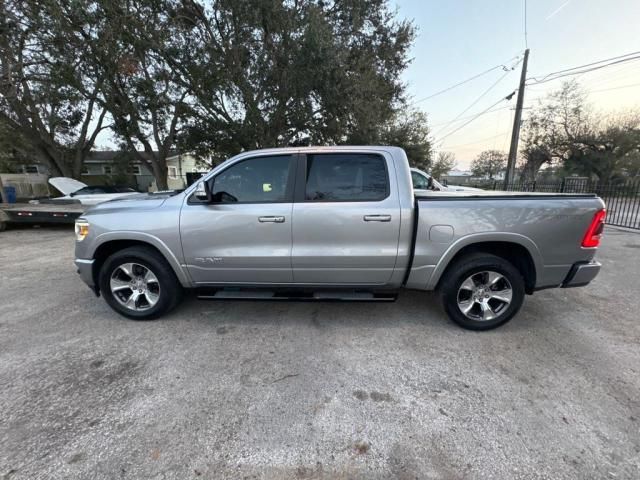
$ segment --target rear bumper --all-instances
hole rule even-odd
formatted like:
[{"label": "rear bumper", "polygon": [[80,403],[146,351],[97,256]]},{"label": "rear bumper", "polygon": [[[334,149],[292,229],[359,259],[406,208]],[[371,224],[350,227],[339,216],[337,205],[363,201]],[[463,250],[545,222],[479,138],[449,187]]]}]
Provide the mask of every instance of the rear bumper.
[{"label": "rear bumper", "polygon": [[584,286],[590,283],[598,274],[601,268],[601,263],[595,261],[584,263],[577,263],[573,265],[562,284],[562,288],[577,287]]},{"label": "rear bumper", "polygon": [[80,276],[83,281],[91,288],[95,290],[93,275],[93,268],[94,260],[92,259],[89,260],[85,259],[75,259],[74,262],[77,268],[77,272]]}]

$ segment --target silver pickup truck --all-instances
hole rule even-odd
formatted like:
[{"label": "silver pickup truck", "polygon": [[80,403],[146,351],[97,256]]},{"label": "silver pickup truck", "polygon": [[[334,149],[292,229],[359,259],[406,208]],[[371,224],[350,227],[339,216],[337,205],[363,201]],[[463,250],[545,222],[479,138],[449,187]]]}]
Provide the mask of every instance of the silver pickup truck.
[{"label": "silver pickup truck", "polygon": [[286,148],[246,152],[227,160],[182,193],[147,194],[103,203],[87,211],[76,223],[76,265],[81,278],[117,312],[132,319],[152,319],[176,307],[185,289],[195,290],[200,298],[394,300],[400,289],[438,290],[449,318],[467,329],[485,330],[504,324],[518,312],[526,295],[543,288],[584,286],[598,274],[601,265],[594,260],[604,223],[604,204],[597,196],[490,192],[414,192],[406,152],[394,146]]}]

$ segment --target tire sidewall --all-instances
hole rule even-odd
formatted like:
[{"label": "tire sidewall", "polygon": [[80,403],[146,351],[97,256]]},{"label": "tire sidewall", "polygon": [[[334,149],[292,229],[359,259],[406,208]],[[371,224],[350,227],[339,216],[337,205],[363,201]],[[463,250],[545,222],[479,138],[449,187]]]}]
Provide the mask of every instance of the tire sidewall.
[{"label": "tire sidewall", "polygon": [[[146,320],[156,318],[171,309],[174,303],[173,296],[177,294],[175,276],[163,259],[159,259],[154,255],[143,250],[132,252],[125,250],[111,255],[103,264],[99,274],[99,284],[103,297],[110,307],[125,317],[136,320]],[[128,309],[119,303],[110,290],[110,279],[113,273],[120,265],[131,262],[137,263],[151,270],[155,275],[160,285],[160,295],[157,303],[149,309],[138,312]]]},{"label": "tire sidewall", "polygon": [[[465,262],[460,262],[447,274],[447,278],[443,284],[441,290],[444,308],[450,318],[459,325],[465,328],[473,330],[488,330],[502,325],[507,322],[519,311],[524,300],[525,291],[523,278],[519,271],[509,262],[499,257],[488,255],[484,257],[477,257]],[[496,318],[489,321],[481,321],[470,319],[461,312],[457,303],[458,292],[461,285],[469,276],[483,271],[494,271],[503,275],[510,282],[512,289],[512,300],[507,309]]]}]

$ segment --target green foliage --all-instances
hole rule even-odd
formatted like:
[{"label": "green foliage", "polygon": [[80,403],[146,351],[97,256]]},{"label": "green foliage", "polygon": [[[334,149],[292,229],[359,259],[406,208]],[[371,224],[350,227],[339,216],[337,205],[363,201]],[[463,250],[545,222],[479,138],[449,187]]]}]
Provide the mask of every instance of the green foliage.
[{"label": "green foliage", "polygon": [[14,130],[7,121],[0,117],[0,173],[19,173],[21,170],[21,166],[27,163],[33,163],[36,154],[30,144],[19,131]]},{"label": "green foliage", "polygon": [[430,131],[428,127],[426,114],[420,111],[413,110],[405,114],[399,112],[394,115],[390,121],[384,124],[379,135],[380,139],[379,142],[372,141],[367,143],[379,143],[385,145],[398,146],[404,149],[407,155],[410,165],[425,171],[429,170],[431,163],[431,144],[429,138]]},{"label": "green foliage", "polygon": [[627,113],[603,120],[582,134],[572,139],[566,150],[563,163],[563,168],[567,173],[597,178],[601,182],[607,183],[621,181],[628,178],[637,176],[640,170],[640,113]]},{"label": "green foliage", "polygon": [[194,34],[205,41],[193,52],[195,68],[185,71],[194,87],[198,116],[189,130],[187,143],[214,152],[216,156],[225,158],[240,151],[258,148],[284,146],[294,143],[325,144],[365,144],[382,142],[383,125],[391,121],[404,90],[399,76],[408,64],[408,50],[414,36],[414,27],[408,22],[396,22],[385,0],[270,2],[252,0],[243,2],[221,1],[205,4],[194,25]]},{"label": "green foliage", "polygon": [[[220,160],[244,150],[297,144],[362,144],[391,143],[403,145],[416,165],[427,166],[431,154],[425,115],[415,112],[404,113],[404,86],[399,77],[409,62],[408,52],[416,32],[411,23],[397,19],[387,0],[303,0],[276,2],[261,0],[7,0],[2,4],[2,71],[20,69],[3,90],[0,110],[6,119],[20,128],[57,173],[76,176],[106,117],[116,138],[153,171],[160,188],[166,188],[167,154],[176,147]],[[20,66],[20,57],[29,61]]]},{"label": "green foliage", "polygon": [[431,170],[431,175],[438,180],[442,178],[442,176],[447,175],[451,169],[455,167],[456,162],[454,153],[441,151],[442,152],[438,152],[436,159],[433,163]]},{"label": "green foliage", "polygon": [[558,175],[565,176],[574,174],[593,178],[605,182],[615,181],[637,176],[640,171],[640,113],[632,111],[625,112],[605,118],[595,113],[586,102],[586,96],[577,82],[565,82],[559,90],[551,93],[536,106],[525,123],[522,171],[526,181],[535,179],[541,167],[546,164],[556,166]]},{"label": "green foliage", "polygon": [[54,173],[78,177],[82,166],[82,162],[93,146],[97,134],[101,130],[105,112],[96,106],[101,80],[82,60],[83,47],[71,41],[64,18],[70,8],[80,11],[87,7],[87,2],[78,1],[34,0],[6,0],[0,3],[0,70],[3,76],[0,86],[0,117],[15,133],[29,142],[38,159],[48,164]]},{"label": "green foliage", "polygon": [[505,152],[494,150],[487,150],[480,153],[471,163],[471,170],[474,176],[491,179],[506,171],[507,163],[507,156]]}]

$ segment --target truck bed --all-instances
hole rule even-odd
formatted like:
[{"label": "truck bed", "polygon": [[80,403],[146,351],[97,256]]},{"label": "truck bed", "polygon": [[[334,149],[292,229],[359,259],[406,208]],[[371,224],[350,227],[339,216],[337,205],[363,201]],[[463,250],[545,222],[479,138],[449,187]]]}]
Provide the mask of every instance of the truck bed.
[{"label": "truck bed", "polygon": [[448,192],[419,190],[414,192],[415,198],[421,200],[446,200],[451,199],[455,200],[476,199],[516,199],[543,198],[547,199],[554,198],[596,198],[598,195],[591,193],[559,193],[537,192],[522,192],[500,191],[459,192]]},{"label": "truck bed", "polygon": [[486,191],[482,192],[415,192],[415,245],[411,271],[406,283],[410,286],[426,285],[428,290],[434,288],[444,269],[457,252],[469,245],[481,243],[490,244],[499,251],[508,244],[517,244],[523,247],[530,257],[536,272],[535,289],[560,286],[575,262],[590,262],[596,250],[581,247],[583,237],[596,212],[604,207],[603,201],[594,194],[571,194]]}]

